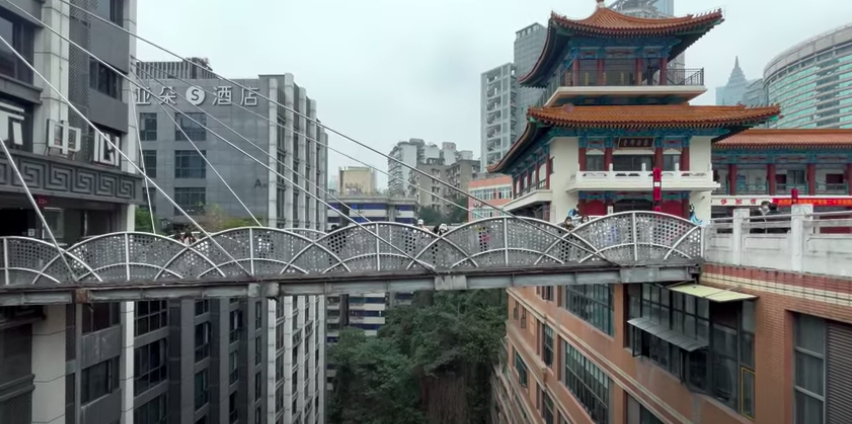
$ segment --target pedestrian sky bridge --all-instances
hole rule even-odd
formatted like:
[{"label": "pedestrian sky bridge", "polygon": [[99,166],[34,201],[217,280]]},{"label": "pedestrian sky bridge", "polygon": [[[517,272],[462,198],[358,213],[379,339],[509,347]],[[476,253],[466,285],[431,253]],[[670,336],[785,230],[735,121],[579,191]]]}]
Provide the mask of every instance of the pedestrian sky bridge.
[{"label": "pedestrian sky bridge", "polygon": [[629,212],[600,217],[569,232],[547,222],[525,218],[495,217],[468,223],[441,236],[401,223],[378,222],[346,227],[328,234],[306,229],[240,228],[217,233],[188,246],[170,238],[148,233],[131,232],[100,235],[60,251],[48,242],[22,237],[2,237],[2,264],[0,305],[11,305],[156,299],[232,297],[274,297],[285,295],[476,289],[542,285],[680,282],[694,278],[702,250],[701,227],[675,216],[649,212]]}]

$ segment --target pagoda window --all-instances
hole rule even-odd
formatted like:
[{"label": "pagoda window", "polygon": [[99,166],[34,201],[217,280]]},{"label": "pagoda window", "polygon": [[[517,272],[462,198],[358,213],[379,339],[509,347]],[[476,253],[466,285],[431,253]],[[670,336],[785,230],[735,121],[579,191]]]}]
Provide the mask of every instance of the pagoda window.
[{"label": "pagoda window", "polygon": [[683,170],[681,164],[681,151],[673,149],[667,149],[663,154],[662,170],[667,171]]},{"label": "pagoda window", "polygon": [[540,162],[537,173],[538,177],[538,183],[537,188],[542,189],[546,188],[547,172],[547,159],[545,159]]},{"label": "pagoda window", "polygon": [[585,169],[588,171],[605,171],[605,161],[604,152],[598,149],[589,150],[586,154],[586,160]]},{"label": "pagoda window", "polygon": [[606,59],[604,67],[604,76],[607,86],[629,86],[636,85],[636,70],[635,59],[614,58],[612,59]]},{"label": "pagoda window", "polygon": [[644,155],[630,154],[619,154],[613,156],[613,171],[651,171],[653,168],[653,155],[648,154]]},{"label": "pagoda window", "polygon": [[577,80],[575,81],[575,85],[580,86],[592,86],[598,84],[598,59],[593,58],[591,59],[579,59],[579,74]]}]

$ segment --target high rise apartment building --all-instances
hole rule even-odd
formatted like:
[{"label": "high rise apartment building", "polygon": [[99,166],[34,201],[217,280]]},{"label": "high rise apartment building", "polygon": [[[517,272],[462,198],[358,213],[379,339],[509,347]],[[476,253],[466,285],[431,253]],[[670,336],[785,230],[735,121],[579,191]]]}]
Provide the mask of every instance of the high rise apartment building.
[{"label": "high rise apartment building", "polygon": [[[292,74],[262,76],[236,82],[250,89],[217,79],[207,71],[195,72],[184,63],[141,62],[136,65],[140,78],[157,74],[163,77],[142,80],[153,93],[136,92],[136,102],[145,170],[188,214],[199,215],[214,205],[233,217],[248,217],[247,212],[191,144],[191,139],[257,218],[271,227],[326,230],[327,208],[309,194],[324,200],[327,177],[326,135],[316,123],[316,103],[295,82]],[[323,422],[325,309],[323,296],[280,297],[276,299],[250,299],[137,302],[136,347],[138,371],[151,373],[146,367],[160,370],[142,384],[146,391],[136,393],[139,417],[147,413],[141,401],[162,403],[178,421],[228,424],[236,422],[303,423]],[[156,216],[177,226],[188,221],[163,197],[151,191],[151,205]],[[216,138],[214,131],[290,180],[285,180]],[[304,114],[307,118],[258,96],[258,92]],[[233,105],[239,105],[264,117],[274,116],[278,126]],[[225,125],[238,131],[256,147],[233,134]],[[151,323],[143,323],[141,314],[156,316]],[[265,152],[274,152],[274,158],[258,151],[258,147]],[[174,105],[180,112],[165,106],[161,104]],[[210,129],[191,121],[188,116]]]},{"label": "high rise apartment building", "polygon": [[[175,72],[187,74],[187,70],[161,61],[137,65],[139,76],[152,93],[136,92],[136,99],[145,170],[169,196],[191,215],[202,215],[206,207],[217,206],[230,216],[248,217],[246,210],[202,158],[201,153],[228,183],[255,217],[262,219],[265,225],[280,228],[302,228],[325,230],[326,207],[316,199],[324,199],[327,186],[327,135],[317,123],[317,102],[307,96],[306,89],[297,85],[292,74],[260,76],[256,79],[236,80],[239,85],[218,79],[146,79],[149,75]],[[151,202],[157,217],[176,225],[187,224],[186,218],[161,195],[151,190]],[[261,165],[220,140],[215,133],[238,146],[266,166]],[[299,114],[259,97],[258,93],[296,110]],[[270,125],[265,117],[275,117],[277,125]],[[229,128],[236,130],[252,144],[235,135]],[[269,168],[284,176],[280,177]]]},{"label": "high rise apartment building", "polygon": [[[514,58],[513,62],[516,74],[520,77],[528,73],[535,64],[545,43],[547,32],[545,27],[537,22],[516,32],[514,44]],[[543,91],[539,88],[518,86],[517,90],[514,127],[513,134],[517,137],[524,129],[526,113],[528,107],[547,100],[541,99]],[[515,140],[513,136],[512,143]]]},{"label": "high rise apartment building", "polygon": [[388,160],[389,179],[388,183],[389,195],[394,196],[406,196],[410,189],[406,182],[410,182],[414,171],[398,162],[402,162],[415,169],[419,164],[451,165],[460,160],[472,160],[472,151],[459,151],[454,143],[443,142],[440,147],[432,143],[427,144],[424,140],[412,138],[408,141],[401,141],[393,148],[389,155],[392,159]]},{"label": "high rise apartment building", "polygon": [[517,115],[517,91],[518,87],[516,74],[513,63],[507,63],[483,73],[480,79],[481,103],[481,141],[482,169],[484,173],[484,167],[497,163],[509,149],[517,135],[515,131]]}]

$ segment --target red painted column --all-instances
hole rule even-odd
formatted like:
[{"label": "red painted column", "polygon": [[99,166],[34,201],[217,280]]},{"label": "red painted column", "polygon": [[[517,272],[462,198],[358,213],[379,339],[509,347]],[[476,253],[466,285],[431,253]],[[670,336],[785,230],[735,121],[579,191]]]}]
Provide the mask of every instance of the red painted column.
[{"label": "red painted column", "polygon": [[572,86],[577,86],[581,85],[580,82],[580,61],[579,57],[573,59],[572,64]]},{"label": "red painted column", "polygon": [[552,158],[548,156],[547,158],[546,156],[545,170],[546,174],[545,178],[545,187],[546,189],[550,189],[550,182],[552,171],[551,172],[552,162]]},{"label": "red painted column", "polygon": [[807,166],[807,178],[806,176],[808,187],[808,194],[812,196],[816,194],[816,168],[814,163],[808,163]]},{"label": "red painted column", "polygon": [[767,164],[767,176],[766,176],[768,184],[769,195],[773,196],[776,195],[777,188],[776,175],[776,164]]},{"label": "red painted column", "polygon": [[729,195],[736,195],[737,189],[737,164],[728,164],[728,184],[729,190],[728,188]]},{"label": "red painted column", "polygon": [[538,188],[538,184],[540,180],[540,166],[539,162],[536,162],[534,173],[534,186],[532,186],[536,189]]},{"label": "red painted column", "polygon": [[690,151],[689,147],[683,147],[681,151],[680,166],[680,171],[690,171]]},{"label": "red painted column", "polygon": [[690,213],[689,208],[690,206],[689,199],[684,199],[681,201],[682,205],[682,216],[685,220],[690,218]]},{"label": "red painted column", "polygon": [[635,61],[635,80],[636,80],[635,84],[637,85],[641,85],[643,84],[642,79],[643,59],[638,57]]},{"label": "red painted column", "polygon": [[584,147],[580,147],[578,150],[578,154],[579,170],[582,171],[586,171],[587,167],[586,161],[586,157],[587,149]]},{"label": "red painted column", "polygon": [[851,196],[852,196],[852,163],[847,163],[846,168],[846,175],[845,182],[847,186],[847,194]]},{"label": "red painted column", "polygon": [[657,168],[663,169],[663,148],[661,147],[656,147],[654,153],[654,167]]},{"label": "red painted column", "polygon": [[666,57],[664,57],[660,59],[660,64],[659,85],[667,85],[667,68],[668,62]]},{"label": "red painted column", "polygon": [[585,215],[586,211],[586,202],[588,202],[584,199],[580,199],[578,202],[578,206],[580,215]]},{"label": "red painted column", "polygon": [[605,171],[609,172],[613,159],[613,148],[611,147],[606,147],[604,151],[604,163]]}]

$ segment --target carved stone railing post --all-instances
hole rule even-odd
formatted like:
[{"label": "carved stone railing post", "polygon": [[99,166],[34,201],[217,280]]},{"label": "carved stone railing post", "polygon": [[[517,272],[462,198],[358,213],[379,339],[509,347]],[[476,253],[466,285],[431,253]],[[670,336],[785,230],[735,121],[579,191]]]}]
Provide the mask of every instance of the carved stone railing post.
[{"label": "carved stone railing post", "polygon": [[748,220],[750,213],[750,209],[746,208],[738,208],[733,211],[732,234],[731,245],[733,264],[731,265],[742,265],[743,243],[746,232],[744,231],[743,224]]},{"label": "carved stone railing post", "polygon": [[792,271],[799,272],[803,272],[803,254],[806,248],[807,234],[806,235],[805,221],[810,220],[813,212],[813,205],[809,204],[797,204],[792,206],[791,211],[792,216],[791,223],[791,229],[789,235],[790,262]]}]

